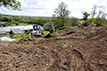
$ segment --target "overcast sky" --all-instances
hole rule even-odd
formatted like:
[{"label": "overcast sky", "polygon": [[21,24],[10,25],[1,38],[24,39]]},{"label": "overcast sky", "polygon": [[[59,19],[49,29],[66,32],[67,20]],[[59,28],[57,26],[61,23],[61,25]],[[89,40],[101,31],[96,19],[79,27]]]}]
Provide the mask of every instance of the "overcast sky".
[{"label": "overcast sky", "polygon": [[[86,11],[90,13],[90,12],[92,9],[93,5],[105,6],[106,9],[107,6],[107,0],[18,0],[20,1],[22,6],[21,7],[22,10],[20,11],[15,11],[6,9],[2,7],[1,9],[0,7],[0,13],[4,14],[17,15],[32,16],[53,16],[51,15],[55,13],[53,12],[55,8],[57,8],[59,3],[62,1],[69,6],[68,7],[68,8],[71,13],[70,16],[72,16],[80,18],[82,17],[82,12]],[[107,10],[104,10],[106,11],[107,11]]]}]

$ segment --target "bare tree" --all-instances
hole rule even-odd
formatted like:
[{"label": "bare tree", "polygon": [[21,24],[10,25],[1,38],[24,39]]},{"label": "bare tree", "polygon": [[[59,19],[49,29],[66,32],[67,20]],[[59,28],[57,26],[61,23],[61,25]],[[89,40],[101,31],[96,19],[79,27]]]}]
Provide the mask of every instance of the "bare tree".
[{"label": "bare tree", "polygon": [[98,7],[97,5],[94,5],[92,9],[91,14],[91,15],[93,19],[96,14],[96,11]]},{"label": "bare tree", "polygon": [[62,19],[62,25],[63,27],[65,22],[65,18],[67,18],[69,16],[70,12],[71,11],[67,10],[67,6],[64,2],[60,2],[62,3],[59,3],[58,9],[57,7],[54,12],[55,14],[53,15],[57,18]]},{"label": "bare tree", "polygon": [[99,12],[97,16],[98,17],[99,17],[103,14],[105,9],[104,6],[99,6]]}]

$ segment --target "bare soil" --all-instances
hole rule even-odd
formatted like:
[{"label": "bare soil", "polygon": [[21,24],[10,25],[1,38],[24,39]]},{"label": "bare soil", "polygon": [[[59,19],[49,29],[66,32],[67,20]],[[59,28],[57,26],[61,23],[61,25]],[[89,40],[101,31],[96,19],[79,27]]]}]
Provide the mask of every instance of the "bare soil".
[{"label": "bare soil", "polygon": [[24,42],[24,41],[16,43],[14,43],[4,42],[0,41],[0,71],[107,71],[107,27],[81,27],[76,29],[70,28],[69,28],[61,30],[60,35],[55,36],[51,38],[41,40],[37,42],[33,41],[28,41]]}]

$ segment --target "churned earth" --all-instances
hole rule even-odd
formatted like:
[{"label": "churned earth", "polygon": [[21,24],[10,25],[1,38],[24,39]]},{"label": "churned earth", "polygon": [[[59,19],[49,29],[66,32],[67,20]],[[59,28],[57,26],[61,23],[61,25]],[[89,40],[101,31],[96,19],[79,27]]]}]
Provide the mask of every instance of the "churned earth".
[{"label": "churned earth", "polygon": [[15,43],[4,42],[0,41],[0,71],[107,71],[107,27],[81,27],[76,29],[72,28],[68,28],[61,30],[60,35],[55,36],[51,38],[44,39],[37,42],[33,41],[25,41],[27,42],[22,41],[17,43],[13,42]]}]

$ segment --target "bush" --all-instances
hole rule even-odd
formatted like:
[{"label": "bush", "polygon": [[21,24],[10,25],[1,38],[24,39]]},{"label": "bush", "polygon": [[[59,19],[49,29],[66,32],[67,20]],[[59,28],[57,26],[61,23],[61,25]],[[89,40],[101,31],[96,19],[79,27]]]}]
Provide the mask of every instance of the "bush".
[{"label": "bush", "polygon": [[80,21],[76,21],[75,24],[74,22],[72,26],[82,26],[83,23]]},{"label": "bush", "polygon": [[56,28],[60,28],[65,26],[62,26],[62,20],[60,19],[54,19],[52,20],[54,23],[54,27]]}]

